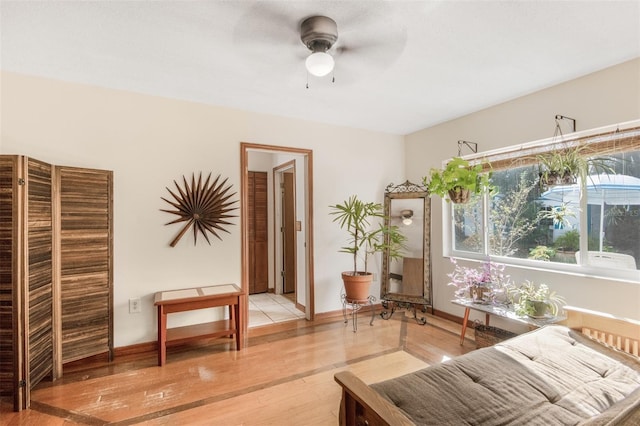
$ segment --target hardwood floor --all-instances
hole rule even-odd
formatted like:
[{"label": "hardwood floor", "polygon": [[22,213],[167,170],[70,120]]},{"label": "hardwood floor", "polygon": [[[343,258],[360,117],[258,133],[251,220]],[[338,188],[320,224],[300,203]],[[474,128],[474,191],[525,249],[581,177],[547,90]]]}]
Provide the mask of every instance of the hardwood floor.
[{"label": "hardwood floor", "polygon": [[336,425],[341,390],[332,378],[335,373],[345,369],[352,370],[366,382],[372,383],[407,373],[475,349],[474,342],[467,340],[463,346],[459,345],[460,325],[428,315],[428,325],[421,326],[398,311],[390,320],[384,321],[378,316],[371,327],[368,315],[360,315],[357,333],[338,317],[312,323],[302,320],[250,329],[248,346],[239,352],[231,349],[231,339],[184,347],[169,348],[165,367],[157,367],[157,353],[121,356],[111,363],[100,360],[65,366],[64,377],[53,383],[41,383],[32,393],[32,408],[19,413],[13,413],[7,399],[0,404],[0,425],[67,425],[71,424],[116,425],[146,424],[153,425]]}]

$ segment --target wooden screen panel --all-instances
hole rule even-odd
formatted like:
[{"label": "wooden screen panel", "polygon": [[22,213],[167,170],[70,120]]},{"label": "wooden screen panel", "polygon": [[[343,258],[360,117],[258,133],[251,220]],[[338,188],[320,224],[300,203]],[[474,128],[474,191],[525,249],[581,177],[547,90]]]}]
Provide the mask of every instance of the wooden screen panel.
[{"label": "wooden screen panel", "polygon": [[60,288],[61,296],[62,362],[64,363],[107,352],[111,358],[113,348],[112,283],[112,171],[82,169],[66,167],[57,167],[57,178],[59,183],[60,245]]},{"label": "wooden screen panel", "polygon": [[17,233],[17,195],[13,185],[17,182],[17,156],[0,156],[0,396],[6,396],[13,395],[17,397],[17,390],[13,388],[17,381],[15,377],[17,368],[15,355],[17,337],[14,333],[16,322],[14,315],[14,269],[16,262],[15,252]]},{"label": "wooden screen panel", "polygon": [[52,166],[34,159],[28,159],[27,166],[27,231],[28,263],[28,352],[29,389],[31,389],[44,378],[52,375],[53,365],[53,311],[52,280],[53,276],[52,251],[53,228],[52,221]]}]

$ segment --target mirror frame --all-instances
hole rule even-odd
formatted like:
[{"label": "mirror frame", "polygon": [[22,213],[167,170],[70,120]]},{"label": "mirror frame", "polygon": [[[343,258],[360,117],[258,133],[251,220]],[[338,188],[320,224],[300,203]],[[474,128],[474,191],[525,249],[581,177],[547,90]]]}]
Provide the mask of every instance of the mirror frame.
[{"label": "mirror frame", "polygon": [[[398,185],[391,183],[386,187],[384,197],[384,222],[385,226],[389,226],[391,218],[391,200],[396,199],[423,199],[424,208],[423,217],[423,292],[422,297],[418,296],[399,293],[391,293],[389,288],[390,270],[390,260],[388,250],[383,251],[382,262],[381,291],[380,295],[382,303],[391,302],[396,302],[402,304],[417,304],[426,306],[433,308],[432,295],[432,281],[430,247],[431,201],[428,193],[425,187],[411,183],[408,180],[403,183]],[[385,238],[385,244],[388,244],[388,235]]]}]

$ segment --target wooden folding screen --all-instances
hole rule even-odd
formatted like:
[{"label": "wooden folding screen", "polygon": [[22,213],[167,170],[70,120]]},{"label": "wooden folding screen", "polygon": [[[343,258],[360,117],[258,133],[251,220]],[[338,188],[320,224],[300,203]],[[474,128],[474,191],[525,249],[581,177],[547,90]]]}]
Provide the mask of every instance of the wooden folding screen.
[{"label": "wooden folding screen", "polygon": [[18,169],[21,168],[17,157],[9,156],[0,156],[0,396],[14,396],[14,406],[21,406],[22,393],[19,384],[23,379],[24,371],[22,338],[18,341],[23,329],[22,324],[17,324],[20,314],[22,295],[22,286],[18,284],[22,275],[21,270],[18,266],[17,254],[21,246],[17,237],[20,224],[18,219],[19,195]]},{"label": "wooden folding screen", "polygon": [[61,362],[65,363],[97,354],[108,352],[111,360],[113,347],[112,284],[112,171],[83,169],[61,166],[56,166],[60,222],[59,244],[60,262],[61,326]]},{"label": "wooden folding screen", "polygon": [[53,288],[52,284],[53,278],[52,241],[53,237],[52,166],[48,164],[29,158],[27,162],[27,222],[26,227],[27,239],[28,269],[26,273],[28,284],[27,288],[28,296],[28,345],[27,349],[28,371],[29,384],[26,389],[26,396],[27,406],[30,399],[30,390],[44,378],[53,374]]},{"label": "wooden folding screen", "polygon": [[1,205],[0,246],[2,250],[0,264],[1,307],[0,336],[3,356],[1,361],[2,385],[0,392],[13,394],[15,407],[28,407],[30,390],[44,378],[53,376],[53,279],[52,240],[53,236],[52,165],[30,158],[13,156],[1,156],[0,161],[0,189]]},{"label": "wooden folding screen", "polygon": [[12,395],[15,410],[29,407],[31,389],[46,377],[55,378],[60,376],[63,363],[99,353],[112,353],[112,172],[58,167],[24,156],[0,155],[0,396]]}]

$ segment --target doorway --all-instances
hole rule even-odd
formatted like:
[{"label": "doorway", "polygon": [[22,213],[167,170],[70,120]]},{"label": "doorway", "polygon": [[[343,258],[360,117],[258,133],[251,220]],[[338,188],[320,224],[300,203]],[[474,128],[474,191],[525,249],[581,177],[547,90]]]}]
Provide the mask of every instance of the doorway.
[{"label": "doorway", "polygon": [[[287,196],[280,196],[278,191],[271,191],[270,200],[274,209],[293,209],[294,213],[289,214],[289,222],[294,231],[287,234],[295,236],[295,242],[288,242],[288,247],[295,249],[294,263],[288,275],[293,276],[293,291],[300,305],[305,307],[305,318],[312,321],[315,315],[314,302],[313,261],[313,216],[312,151],[304,149],[247,143],[242,142],[241,147],[241,194],[242,276],[241,285],[248,296],[249,258],[249,225],[248,206],[249,168],[253,157],[269,157],[272,165],[270,169],[274,185],[281,177],[284,185],[291,185],[290,195],[291,206],[285,207]],[[285,267],[275,266],[278,262],[282,265],[286,256],[275,253],[278,243],[269,244],[270,271],[270,291],[277,293],[284,293],[291,290],[291,283],[287,284],[276,274]],[[243,310],[244,328],[248,328],[248,298]],[[275,212],[271,220],[275,227]],[[272,241],[276,242],[280,239],[274,237]]]},{"label": "doorway", "polygon": [[297,247],[296,192],[296,178],[295,161],[289,161],[273,169],[274,183],[274,204],[275,230],[274,234],[278,235],[278,240],[275,248],[276,280],[275,293],[283,295],[291,300],[297,305],[301,305],[296,297],[297,281]]}]

